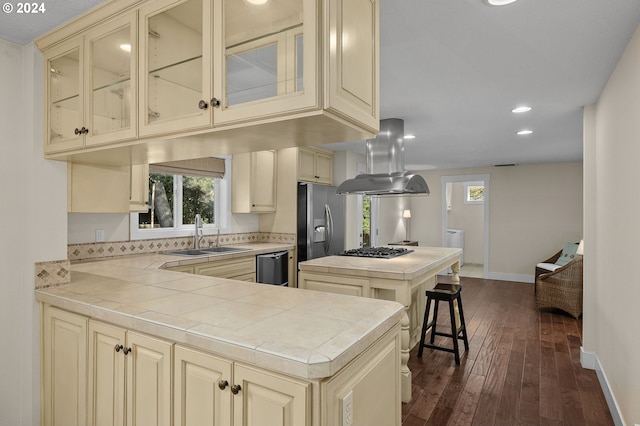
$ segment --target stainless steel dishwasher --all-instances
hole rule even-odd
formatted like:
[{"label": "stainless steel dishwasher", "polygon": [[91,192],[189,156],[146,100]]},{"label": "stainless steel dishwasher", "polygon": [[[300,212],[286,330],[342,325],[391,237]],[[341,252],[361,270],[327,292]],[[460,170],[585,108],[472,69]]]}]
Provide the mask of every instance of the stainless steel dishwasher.
[{"label": "stainless steel dishwasher", "polygon": [[259,283],[270,284],[284,286],[288,286],[288,254],[287,250],[282,252],[278,252],[259,255],[256,256],[256,282]]}]

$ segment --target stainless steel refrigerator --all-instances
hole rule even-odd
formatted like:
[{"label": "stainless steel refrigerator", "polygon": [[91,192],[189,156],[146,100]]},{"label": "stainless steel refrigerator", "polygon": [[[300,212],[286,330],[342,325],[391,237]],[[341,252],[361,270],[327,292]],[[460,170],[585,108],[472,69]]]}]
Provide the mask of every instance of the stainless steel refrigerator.
[{"label": "stainless steel refrigerator", "polygon": [[298,183],[297,212],[297,238],[298,262],[334,254],[344,251],[345,225],[345,206],[344,196],[336,194],[336,187],[316,184]]}]

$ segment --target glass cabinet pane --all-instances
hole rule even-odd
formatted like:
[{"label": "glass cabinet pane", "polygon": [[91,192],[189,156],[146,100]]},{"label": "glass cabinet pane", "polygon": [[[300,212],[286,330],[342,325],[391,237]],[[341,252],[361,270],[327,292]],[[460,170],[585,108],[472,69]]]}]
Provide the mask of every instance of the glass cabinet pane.
[{"label": "glass cabinet pane", "polygon": [[198,105],[203,96],[204,89],[203,64],[203,7],[202,0],[190,0],[148,18],[147,51],[147,102],[148,112],[147,123],[169,120],[200,113]]},{"label": "glass cabinet pane", "polygon": [[131,28],[127,26],[104,36],[90,41],[91,86],[90,90],[92,115],[89,129],[92,135],[99,135],[130,128],[132,123],[131,51]]},{"label": "glass cabinet pane", "polygon": [[302,70],[302,56],[303,4],[302,0],[270,0],[263,4],[257,1],[245,1],[229,0],[224,2],[224,33],[226,85],[224,98],[227,106],[235,105],[303,91]]},{"label": "glass cabinet pane", "polygon": [[61,144],[66,141],[78,139],[79,135],[74,131],[81,127],[81,104],[80,91],[82,86],[81,79],[80,48],[77,47],[48,61],[49,71],[49,145]]}]

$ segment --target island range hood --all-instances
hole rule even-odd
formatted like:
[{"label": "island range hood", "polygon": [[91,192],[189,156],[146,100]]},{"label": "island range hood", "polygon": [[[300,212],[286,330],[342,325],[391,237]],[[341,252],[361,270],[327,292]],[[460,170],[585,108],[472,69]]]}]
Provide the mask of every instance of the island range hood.
[{"label": "island range hood", "polygon": [[367,174],[361,174],[352,179],[348,179],[338,186],[336,193],[342,194],[389,195],[411,195],[416,194],[429,195],[430,191],[426,182],[422,176],[404,170],[404,120],[395,119],[385,119],[380,121],[380,130],[375,139],[366,140]]}]

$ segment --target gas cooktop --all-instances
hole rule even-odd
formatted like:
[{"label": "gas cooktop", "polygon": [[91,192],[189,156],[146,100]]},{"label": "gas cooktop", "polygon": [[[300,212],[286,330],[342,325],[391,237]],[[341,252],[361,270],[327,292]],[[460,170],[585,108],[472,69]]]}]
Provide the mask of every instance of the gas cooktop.
[{"label": "gas cooktop", "polygon": [[395,257],[407,254],[414,251],[409,249],[403,248],[379,247],[365,247],[367,248],[362,248],[347,250],[337,255],[348,256],[362,257],[377,258],[382,258],[386,259]]}]

